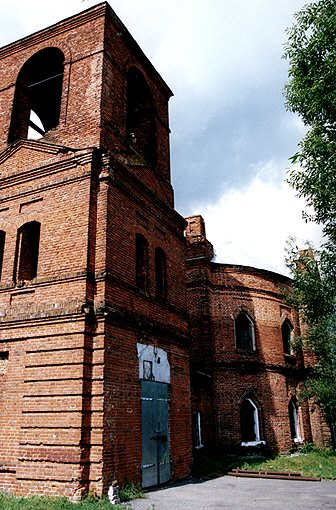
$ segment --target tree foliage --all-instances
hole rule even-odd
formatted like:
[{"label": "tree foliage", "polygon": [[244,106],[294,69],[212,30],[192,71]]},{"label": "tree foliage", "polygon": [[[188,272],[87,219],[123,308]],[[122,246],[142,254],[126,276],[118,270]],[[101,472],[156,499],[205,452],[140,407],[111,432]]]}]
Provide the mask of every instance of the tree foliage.
[{"label": "tree foliage", "polygon": [[306,6],[303,10],[295,14],[296,23],[288,31],[288,40],[284,56],[289,59],[289,83],[285,86],[286,105],[288,109],[299,114],[305,125],[309,126],[309,130],[300,144],[300,150],[291,158],[293,163],[299,163],[299,167],[295,167],[290,173],[289,180],[291,184],[315,211],[314,220],[324,224],[326,232],[332,241],[336,242],[336,182],[335,178],[336,160],[336,0],[321,0]]},{"label": "tree foliage", "polygon": [[308,327],[304,337],[300,339],[304,344],[316,354],[317,361],[313,374],[305,382],[304,388],[300,395],[304,398],[312,398],[324,408],[327,419],[334,435],[335,435],[336,413],[336,302],[335,298],[336,290],[335,280],[330,269],[334,270],[331,254],[327,246],[322,250],[314,252],[309,245],[305,250],[300,250],[293,239],[288,242],[287,257],[287,263],[291,270],[293,277],[292,291],[288,300],[300,313],[303,320]]},{"label": "tree foliage", "polygon": [[307,127],[307,133],[300,143],[298,152],[292,156],[291,161],[295,164],[289,172],[288,181],[298,194],[306,199],[307,204],[313,208],[313,213],[305,214],[306,219],[322,225],[325,238],[325,242],[321,250],[313,255],[311,250],[300,252],[292,242],[288,254],[288,263],[293,275],[293,289],[292,302],[300,311],[309,328],[305,340],[318,356],[318,361],[314,375],[306,384],[306,393],[324,406],[331,426],[336,423],[336,177],[336,0],[319,0],[311,3],[295,14],[295,23],[288,30],[288,40],[284,55],[289,61],[289,82],[285,87],[286,107],[299,115]]}]

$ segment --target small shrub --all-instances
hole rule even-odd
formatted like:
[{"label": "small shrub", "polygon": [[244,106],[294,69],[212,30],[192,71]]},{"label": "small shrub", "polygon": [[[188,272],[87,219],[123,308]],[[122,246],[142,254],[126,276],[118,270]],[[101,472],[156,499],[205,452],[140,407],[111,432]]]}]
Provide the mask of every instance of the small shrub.
[{"label": "small shrub", "polygon": [[315,451],[319,451],[320,449],[313,443],[307,443],[300,449],[301,453],[306,454]]},{"label": "small shrub", "polygon": [[119,491],[120,499],[123,502],[131,501],[131,500],[144,498],[146,497],[141,488],[138,484],[128,483],[125,484],[125,485],[121,487]]}]

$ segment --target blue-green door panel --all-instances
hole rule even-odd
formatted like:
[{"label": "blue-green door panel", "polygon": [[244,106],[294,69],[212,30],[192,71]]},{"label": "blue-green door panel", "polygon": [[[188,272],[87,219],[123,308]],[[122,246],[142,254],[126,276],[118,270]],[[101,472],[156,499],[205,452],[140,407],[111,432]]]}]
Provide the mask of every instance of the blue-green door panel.
[{"label": "blue-green door panel", "polygon": [[168,412],[169,408],[168,389],[168,384],[155,382],[156,381],[141,380],[141,387],[142,415],[142,487],[148,487],[161,484],[170,480],[169,430],[168,424],[169,418]]}]

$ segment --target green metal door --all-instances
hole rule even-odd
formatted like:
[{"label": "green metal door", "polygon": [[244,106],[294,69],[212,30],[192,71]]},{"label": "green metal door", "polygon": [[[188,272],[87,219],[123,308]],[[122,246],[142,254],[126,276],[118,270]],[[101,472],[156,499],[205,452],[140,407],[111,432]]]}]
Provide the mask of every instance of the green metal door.
[{"label": "green metal door", "polygon": [[159,485],[170,480],[169,432],[168,423],[168,407],[169,403],[168,394],[168,384],[145,380],[141,380],[142,419],[142,488]]}]

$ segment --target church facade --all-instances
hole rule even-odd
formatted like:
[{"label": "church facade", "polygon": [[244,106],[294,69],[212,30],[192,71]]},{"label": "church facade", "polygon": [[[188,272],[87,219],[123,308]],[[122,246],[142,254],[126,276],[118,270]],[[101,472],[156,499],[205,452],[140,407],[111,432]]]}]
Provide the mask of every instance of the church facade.
[{"label": "church facade", "polygon": [[[294,439],[324,441],[318,411],[312,421],[309,407],[299,410],[295,392],[304,368],[290,350],[292,331],[300,327],[298,318],[283,303],[280,288],[284,277],[260,271],[211,263],[212,250],[200,218],[187,222],[175,211],[170,174],[168,108],[170,90],[109,5],[105,2],[0,49],[0,438],[0,489],[22,495],[38,493],[63,494],[76,501],[89,491],[101,496],[114,483],[137,482],[145,488],[190,475],[193,448],[256,443],[281,451],[289,449]],[[275,336],[287,338],[289,352],[281,352]],[[230,291],[241,297],[232,302]]]}]

